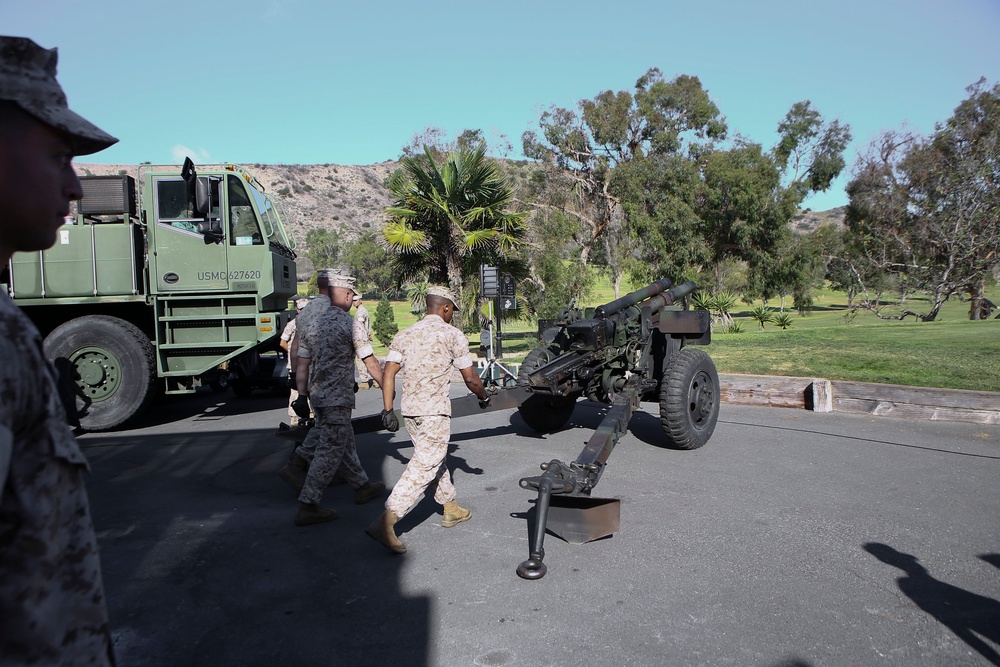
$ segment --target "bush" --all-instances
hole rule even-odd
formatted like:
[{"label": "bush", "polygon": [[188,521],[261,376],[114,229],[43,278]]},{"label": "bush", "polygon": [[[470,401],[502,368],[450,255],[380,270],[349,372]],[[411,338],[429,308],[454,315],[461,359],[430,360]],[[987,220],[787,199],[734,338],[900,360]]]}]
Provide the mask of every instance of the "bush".
[{"label": "bush", "polygon": [[395,321],[392,307],[387,297],[383,295],[377,306],[373,325],[374,335],[383,345],[388,346],[398,331],[398,326]]},{"label": "bush", "polygon": [[773,323],[780,328],[784,330],[792,326],[792,321],[791,316],[787,313],[782,313],[773,317]]}]

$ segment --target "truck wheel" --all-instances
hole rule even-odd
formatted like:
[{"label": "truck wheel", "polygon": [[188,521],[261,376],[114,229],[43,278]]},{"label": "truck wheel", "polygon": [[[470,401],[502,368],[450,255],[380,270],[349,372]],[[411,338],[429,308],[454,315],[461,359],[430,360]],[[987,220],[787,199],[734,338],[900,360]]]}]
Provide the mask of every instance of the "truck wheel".
[{"label": "truck wheel", "polygon": [[720,403],[720,387],[717,371],[710,357],[702,350],[684,348],[668,361],[661,384],[660,401],[660,420],[667,437],[667,446],[688,450],[702,447],[711,437],[718,419]]},{"label": "truck wheel", "polygon": [[44,351],[50,360],[66,359],[64,363],[72,374],[81,428],[90,431],[105,431],[122,425],[141,414],[154,395],[156,372],[154,348],[147,336],[137,326],[118,318],[100,315],[90,315],[68,321],[53,330],[44,340]]},{"label": "truck wheel", "polygon": [[[538,393],[531,396],[521,403],[517,410],[521,417],[529,427],[538,432],[551,433],[561,428],[570,419],[575,407],[576,397],[560,397]],[[528,375],[558,356],[559,351],[555,348],[539,347],[528,353],[521,366],[518,379],[518,386],[528,387]]]}]

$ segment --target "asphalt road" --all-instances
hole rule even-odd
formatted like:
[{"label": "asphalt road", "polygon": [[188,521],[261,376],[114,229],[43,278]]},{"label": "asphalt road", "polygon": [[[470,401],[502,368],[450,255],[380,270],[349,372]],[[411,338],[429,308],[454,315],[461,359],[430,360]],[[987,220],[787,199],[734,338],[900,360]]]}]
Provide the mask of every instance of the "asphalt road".
[{"label": "asphalt road", "polygon": [[[297,495],[276,476],[291,446],[271,434],[285,415],[282,399],[262,393],[246,399],[208,393],[160,403],[140,429],[80,437],[93,468],[88,484],[100,544],[117,655],[122,666],[336,665],[479,666],[772,665],[1000,665],[1000,426],[905,420],[726,405],[713,438],[703,449],[687,452],[663,449],[654,404],[635,415],[594,495],[622,499],[621,530],[612,537],[576,547],[549,535],[545,542],[548,576],[537,581],[520,580],[514,570],[528,555],[528,512],[535,498],[517,484],[551,458],[573,461],[601,417],[601,406],[581,402],[567,430],[545,437],[532,433],[511,409],[453,421],[452,466],[461,504],[473,510],[473,520],[450,529],[440,527],[440,510],[429,497],[397,525],[410,553],[395,557],[361,531],[382,510],[380,501],[355,507],[349,488],[333,486],[324,501],[342,513],[338,522],[301,528],[293,525]],[[359,451],[370,476],[393,484],[412,451],[406,431],[360,435]],[[378,412],[380,397],[375,391],[359,393],[357,415]]]}]

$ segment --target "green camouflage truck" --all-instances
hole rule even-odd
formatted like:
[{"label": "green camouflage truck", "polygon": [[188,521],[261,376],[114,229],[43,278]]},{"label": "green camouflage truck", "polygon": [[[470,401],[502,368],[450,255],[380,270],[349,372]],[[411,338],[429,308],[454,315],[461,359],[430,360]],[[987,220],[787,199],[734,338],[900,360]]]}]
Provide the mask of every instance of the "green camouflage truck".
[{"label": "green camouflage truck", "polygon": [[279,334],[293,313],[287,304],[296,291],[295,251],[274,203],[251,174],[235,164],[196,169],[189,159],[182,167],[141,166],[134,178],[130,175],[81,177],[84,197],[59,231],[53,248],[35,253],[17,253],[10,259],[4,287],[42,333],[46,355],[53,360],[63,379],[64,401],[69,405],[68,390],[74,392],[80,427],[94,432],[119,427],[139,415],[157,393],[183,394],[220,377],[220,367],[231,381],[250,380],[263,353],[278,349]]}]

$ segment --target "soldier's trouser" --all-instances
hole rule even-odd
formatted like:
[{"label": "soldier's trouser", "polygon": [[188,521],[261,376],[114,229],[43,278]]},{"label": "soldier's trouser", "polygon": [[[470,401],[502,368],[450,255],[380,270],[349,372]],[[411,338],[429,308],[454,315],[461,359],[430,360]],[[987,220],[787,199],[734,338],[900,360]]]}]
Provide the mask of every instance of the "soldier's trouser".
[{"label": "soldier's trouser", "polygon": [[318,504],[322,497],[323,492],[339,468],[343,477],[350,486],[356,489],[368,481],[368,477],[362,467],[357,454],[354,434],[350,419],[351,415],[351,408],[325,408],[313,405],[316,422],[304,441],[296,450],[296,454],[311,461],[305,483],[299,497],[301,503]]},{"label": "soldier's trouser", "polygon": [[436,477],[438,482],[434,495],[435,501],[442,505],[455,499],[456,491],[445,462],[450,436],[450,416],[435,416],[404,417],[405,427],[413,442],[414,452],[403,474],[395,485],[384,507],[400,518],[406,515],[419,500],[421,495]]}]

